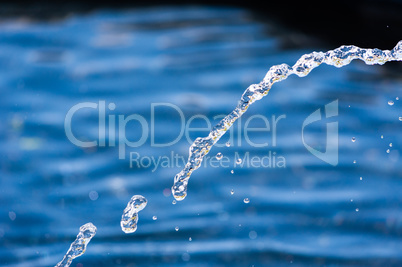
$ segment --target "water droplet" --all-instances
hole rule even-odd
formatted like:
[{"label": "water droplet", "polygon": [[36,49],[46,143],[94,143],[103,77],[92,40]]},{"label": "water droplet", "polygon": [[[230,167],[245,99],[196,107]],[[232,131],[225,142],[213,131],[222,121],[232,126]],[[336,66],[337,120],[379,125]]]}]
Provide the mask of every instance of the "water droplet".
[{"label": "water droplet", "polygon": [[399,121],[402,121],[402,117],[399,117]]},{"label": "water droplet", "polygon": [[152,218],[153,220],[157,220],[157,216],[153,216]]},{"label": "water droplet", "polygon": [[234,174],[234,170],[231,170],[231,174]]},{"label": "water droplet", "polygon": [[386,152],[389,153],[390,153],[390,149],[387,149]]},{"label": "water droplet", "polygon": [[69,249],[63,258],[55,267],[70,266],[73,260],[74,259],[82,255],[83,255],[86,250],[88,244],[95,235],[97,230],[97,229],[92,223],[88,223],[80,227],[80,231],[76,238],[76,239],[71,245]]},{"label": "water droplet", "polygon": [[246,198],[242,201],[244,201],[244,203],[248,204],[250,202],[249,198]]},{"label": "water droplet", "polygon": [[192,240],[192,238],[190,236],[189,239],[190,243]]},{"label": "water droplet", "polygon": [[242,159],[238,158],[240,159],[237,159],[236,163],[239,164],[243,163],[242,162]]},{"label": "water droplet", "polygon": [[355,160],[353,162],[355,165],[357,161]]},{"label": "water droplet", "polygon": [[234,193],[234,190],[233,189],[230,191],[231,195],[235,194]]},{"label": "water droplet", "polygon": [[97,192],[95,191],[90,191],[89,194],[89,198],[93,201],[97,200],[99,196]]},{"label": "water droplet", "polygon": [[396,97],[396,100],[399,100],[399,97]]},{"label": "water droplet", "polygon": [[250,231],[249,234],[249,238],[253,240],[257,238],[257,233],[254,231]]},{"label": "water droplet", "polygon": [[353,199],[349,200],[352,202],[353,202]]},{"label": "water droplet", "polygon": [[351,141],[354,142],[356,141],[356,138],[354,137],[352,137]]},{"label": "water droplet", "polygon": [[223,156],[223,154],[219,152],[218,154],[217,152],[216,158],[219,160],[221,160]]},{"label": "water droplet", "polygon": [[392,106],[393,104],[394,106],[394,102],[391,100],[389,100],[388,103],[388,105]]},{"label": "water droplet", "polygon": [[357,212],[359,212],[359,209],[357,208],[354,210]]},{"label": "water droplet", "polygon": [[385,138],[383,137],[385,136],[381,135],[381,139]]},{"label": "water droplet", "polygon": [[172,203],[174,206],[176,204],[176,200],[173,200]]},{"label": "water droplet", "polygon": [[9,217],[11,221],[14,221],[16,218],[16,213],[12,211],[9,212]]},{"label": "water droplet", "polygon": [[363,180],[362,176],[361,178],[360,176],[360,180]]},{"label": "water droplet", "polygon": [[124,210],[121,220],[121,228],[123,232],[128,233],[132,233],[136,231],[137,229],[138,216],[138,212],[142,210],[146,207],[147,203],[147,201],[144,196],[138,195],[134,195],[130,200],[127,206]]},{"label": "water droplet", "polygon": [[392,143],[390,143],[389,146],[392,147]]},{"label": "water droplet", "polygon": [[230,142],[227,142],[226,145],[226,147],[230,147],[231,146]]},{"label": "water droplet", "polygon": [[175,228],[175,231],[179,231],[179,227],[177,225]]}]

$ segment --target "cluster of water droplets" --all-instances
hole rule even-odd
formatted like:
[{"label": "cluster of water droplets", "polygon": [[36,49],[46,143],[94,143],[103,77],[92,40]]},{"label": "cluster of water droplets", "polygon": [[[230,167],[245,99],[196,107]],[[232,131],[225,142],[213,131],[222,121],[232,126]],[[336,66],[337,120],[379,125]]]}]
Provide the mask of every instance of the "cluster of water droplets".
[{"label": "cluster of water droplets", "polygon": [[66,267],[70,266],[73,260],[74,259],[82,255],[86,250],[86,248],[91,239],[95,236],[97,229],[92,223],[88,223],[80,227],[80,231],[76,239],[71,245],[69,249],[63,258],[55,267]]},{"label": "cluster of water droplets", "polygon": [[127,206],[124,210],[121,220],[121,223],[120,223],[122,231],[126,233],[132,233],[136,231],[137,230],[138,216],[138,212],[142,210],[146,207],[147,203],[147,202],[146,198],[140,195],[134,195],[130,200],[127,205]]},{"label": "cluster of water droplets", "polygon": [[243,94],[238,104],[234,110],[220,121],[211,131],[207,137],[201,138],[197,138],[189,148],[189,156],[188,161],[183,169],[174,178],[174,184],[172,187],[172,194],[176,200],[183,200],[187,195],[187,185],[192,172],[199,168],[203,159],[209,152],[216,142],[228,131],[235,121],[245,113],[251,104],[267,95],[273,84],[283,80],[293,74],[303,77],[309,74],[311,70],[317,67],[323,63],[337,67],[345,66],[355,59],[359,59],[370,65],[379,64],[381,65],[389,61],[402,61],[402,40],[392,50],[366,49],[351,45],[346,45],[327,52],[314,52],[302,56],[293,67],[286,64],[277,65],[270,68],[263,80],[258,84],[250,85]]}]

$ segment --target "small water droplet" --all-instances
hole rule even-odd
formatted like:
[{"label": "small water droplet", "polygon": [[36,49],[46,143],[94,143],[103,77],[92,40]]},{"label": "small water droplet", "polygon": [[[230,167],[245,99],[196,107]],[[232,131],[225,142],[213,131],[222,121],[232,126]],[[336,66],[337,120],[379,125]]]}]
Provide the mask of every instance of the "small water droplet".
[{"label": "small water droplet", "polygon": [[172,203],[174,206],[176,204],[176,200],[173,200]]},{"label": "small water droplet", "polygon": [[390,153],[390,149],[387,149],[386,152],[389,153]]},{"label": "small water droplet", "polygon": [[234,190],[233,189],[230,191],[231,195],[235,194],[234,193]]},{"label": "small water droplet", "polygon": [[157,216],[153,216],[152,218],[153,220],[157,220]]},{"label": "small water droplet", "polygon": [[383,137],[385,136],[381,135],[381,139],[385,138]]},{"label": "small water droplet", "polygon": [[399,121],[402,121],[402,117],[399,117]]},{"label": "small water droplet", "polygon": [[226,147],[230,147],[231,146],[230,142],[227,142],[226,145]]},{"label": "small water droplet", "polygon": [[360,180],[363,180],[362,176],[361,178],[360,176]]},{"label": "small water droplet", "polygon": [[238,158],[240,159],[237,159],[236,163],[239,164],[243,163],[242,162],[242,159]]},{"label": "small water droplet", "polygon": [[175,231],[179,231],[179,227],[177,225],[175,228]]},{"label": "small water droplet", "polygon": [[399,97],[396,97],[396,100],[399,100]]},{"label": "small water droplet", "polygon": [[355,160],[353,162],[355,165],[357,161]]},{"label": "small water droplet", "polygon": [[388,105],[392,106],[393,104],[394,106],[394,102],[391,100],[389,100],[388,103]]},{"label": "small water droplet", "polygon": [[359,212],[359,209],[357,208],[354,210],[357,212]]},{"label": "small water droplet", "polygon": [[231,174],[235,173],[234,172],[234,170],[231,170]]},{"label": "small water droplet", "polygon": [[223,154],[219,152],[218,154],[217,152],[216,158],[219,160],[221,160],[223,156]]},{"label": "small water droplet", "polygon": [[192,240],[192,238],[190,236],[189,239],[190,243]]},{"label": "small water droplet", "polygon": [[392,143],[390,143],[389,146],[392,147]]},{"label": "small water droplet", "polygon": [[352,202],[353,202],[353,199],[349,200]]},{"label": "small water droplet", "polygon": [[356,138],[354,137],[352,137],[351,141],[354,142],[356,141]]},{"label": "small water droplet", "polygon": [[244,203],[248,204],[250,202],[249,198],[245,198],[244,201]]}]

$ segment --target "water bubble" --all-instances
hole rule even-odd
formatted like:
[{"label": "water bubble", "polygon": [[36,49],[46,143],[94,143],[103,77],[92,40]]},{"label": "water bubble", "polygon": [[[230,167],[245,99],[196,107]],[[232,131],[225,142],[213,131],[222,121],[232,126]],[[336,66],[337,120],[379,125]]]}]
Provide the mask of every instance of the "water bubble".
[{"label": "water bubble", "polygon": [[390,149],[388,149],[387,148],[386,153],[390,153]]},{"label": "water bubble", "polygon": [[152,218],[153,220],[157,220],[157,216],[153,216]]},{"label": "water bubble", "polygon": [[240,159],[237,159],[236,163],[239,164],[243,163],[242,162],[242,159],[238,158]]},{"label": "water bubble", "polygon": [[76,239],[71,245],[69,249],[63,258],[55,267],[69,267],[74,259],[84,254],[85,251],[88,244],[95,235],[97,230],[97,229],[92,223],[88,223],[80,227],[80,231]]},{"label": "water bubble", "polygon": [[354,137],[352,137],[351,141],[354,142],[356,141],[356,138]]},{"label": "water bubble", "polygon": [[179,227],[177,225],[175,228],[175,231],[179,231]]},{"label": "water bubble", "polygon": [[231,170],[231,174],[234,174],[234,170]]},{"label": "water bubble", "polygon": [[190,236],[189,239],[190,243],[192,240],[192,238]]},{"label": "water bubble", "polygon": [[393,146],[391,142],[389,145],[391,148]]},{"label": "water bubble", "polygon": [[234,190],[233,189],[230,191],[231,195],[235,194],[234,193]]},{"label": "water bubble", "polygon": [[359,212],[359,209],[357,208],[354,210],[357,212]]},{"label": "water bubble", "polygon": [[137,229],[138,216],[138,212],[142,210],[146,207],[147,203],[147,202],[146,198],[140,195],[134,195],[130,200],[127,206],[124,210],[121,220],[121,228],[123,232],[128,233],[132,233],[136,231]]},{"label": "water bubble", "polygon": [[226,145],[226,147],[230,147],[231,146],[230,142],[227,142]]},{"label": "water bubble", "polygon": [[217,152],[216,158],[219,160],[221,160],[223,156],[223,154],[219,152],[218,154]]},{"label": "water bubble", "polygon": [[390,100],[388,101],[388,105],[392,106],[393,104],[394,106],[394,101]]},{"label": "water bubble", "polygon": [[248,204],[250,202],[249,198],[246,198],[242,201],[244,201],[244,203]]},{"label": "water bubble", "polygon": [[172,203],[174,205],[177,203],[176,200],[173,200]]}]

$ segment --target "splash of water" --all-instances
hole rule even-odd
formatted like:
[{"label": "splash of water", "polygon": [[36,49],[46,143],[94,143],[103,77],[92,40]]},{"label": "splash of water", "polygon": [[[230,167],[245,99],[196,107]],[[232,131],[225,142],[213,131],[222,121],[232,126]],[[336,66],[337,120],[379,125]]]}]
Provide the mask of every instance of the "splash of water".
[{"label": "splash of water", "polygon": [[365,49],[351,45],[347,45],[325,52],[314,52],[302,56],[293,67],[286,64],[277,65],[270,68],[263,80],[258,84],[250,85],[243,94],[236,108],[216,125],[206,138],[197,138],[189,148],[189,156],[188,161],[183,169],[174,178],[174,184],[172,187],[172,194],[176,200],[183,200],[187,195],[187,186],[192,172],[199,168],[203,159],[209,152],[216,142],[228,131],[235,121],[245,113],[251,104],[267,95],[273,84],[281,81],[293,74],[303,77],[309,74],[311,70],[323,63],[337,67],[341,67],[347,65],[354,59],[359,59],[370,65],[379,64],[381,65],[389,61],[402,61],[402,40],[391,50]]},{"label": "splash of water", "polygon": [[70,266],[73,260],[74,259],[80,256],[85,253],[86,249],[87,246],[91,239],[95,236],[97,229],[92,223],[88,223],[80,227],[80,231],[76,239],[71,245],[69,249],[63,258],[55,267],[66,267]]},{"label": "splash of water", "polygon": [[127,206],[124,210],[121,220],[121,228],[123,232],[128,233],[132,233],[136,231],[137,230],[138,216],[138,212],[142,210],[146,207],[147,203],[147,202],[146,198],[140,195],[134,195],[130,200],[127,205]]}]

